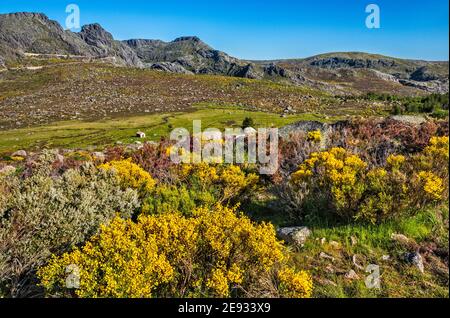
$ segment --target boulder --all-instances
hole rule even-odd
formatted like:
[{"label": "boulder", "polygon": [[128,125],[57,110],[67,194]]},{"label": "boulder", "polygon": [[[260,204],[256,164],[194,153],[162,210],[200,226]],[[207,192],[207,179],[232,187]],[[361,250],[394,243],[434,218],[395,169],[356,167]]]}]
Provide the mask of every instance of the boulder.
[{"label": "boulder", "polygon": [[26,158],[27,156],[27,152],[24,150],[19,150],[15,152],[10,156],[15,157],[21,157]]},{"label": "boulder", "polygon": [[409,238],[402,234],[398,234],[394,233],[391,235],[391,239],[394,241],[404,245],[409,243],[410,242]]},{"label": "boulder", "polygon": [[328,253],[321,252],[319,255],[319,257],[324,259],[328,259],[332,261],[336,260],[335,259],[333,256],[326,254]]},{"label": "boulder", "polygon": [[307,227],[303,226],[299,227],[287,227],[281,228],[277,230],[277,234],[279,238],[290,244],[301,246],[306,242],[307,238],[311,235],[311,231]]},{"label": "boulder", "polygon": [[406,124],[415,125],[421,125],[421,124],[426,122],[427,120],[423,116],[409,115],[393,115],[395,116],[391,116],[390,119],[393,120]]},{"label": "boulder", "polygon": [[349,272],[345,274],[345,278],[349,280],[355,280],[359,279],[359,277],[357,273],[353,270],[350,270]]},{"label": "boulder", "polygon": [[104,153],[102,152],[94,152],[92,155],[94,158],[102,162],[105,161],[106,157]]},{"label": "boulder", "polygon": [[409,253],[405,254],[405,260],[412,265],[416,266],[422,274],[423,272],[424,274],[424,268],[423,259],[420,253],[418,252],[412,252],[414,253]]},{"label": "boulder", "polygon": [[10,165],[6,166],[2,168],[0,168],[0,175],[4,174],[6,175],[12,173],[16,171],[16,168],[13,166],[8,166]]}]

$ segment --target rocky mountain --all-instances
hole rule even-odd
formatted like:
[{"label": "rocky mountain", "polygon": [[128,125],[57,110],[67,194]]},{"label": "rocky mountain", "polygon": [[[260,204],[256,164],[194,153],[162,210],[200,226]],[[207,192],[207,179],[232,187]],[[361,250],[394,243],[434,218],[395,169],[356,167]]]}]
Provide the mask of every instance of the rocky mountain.
[{"label": "rocky mountain", "polygon": [[92,59],[100,59],[121,66],[144,67],[173,73],[194,74],[213,74],[255,79],[263,79],[313,87],[335,94],[358,94],[370,91],[395,93],[408,95],[435,92],[441,93],[448,92],[448,62],[435,62],[399,59],[380,55],[355,52],[323,54],[303,59],[264,61],[246,61],[235,58],[211,47],[195,36],[180,37],[170,42],[165,42],[160,40],[134,39],[123,41],[118,41],[98,24],[84,25],[79,33],[64,30],[58,23],[47,18],[43,13],[12,13],[0,15],[0,68],[9,63],[20,61],[25,53],[75,55]]},{"label": "rocky mountain", "polygon": [[176,39],[170,42],[165,42],[158,40],[132,39],[124,42],[135,51],[138,57],[149,67],[177,72],[178,73],[191,72],[197,74],[215,74],[254,78],[262,77],[262,74],[258,74],[252,72],[251,65],[248,63],[232,57],[225,53],[212,48],[195,36],[184,36]]},{"label": "rocky mountain", "polygon": [[56,21],[53,21],[43,14],[39,13],[25,13],[0,14],[0,55],[6,62],[20,59],[24,53],[52,54],[73,55],[97,58],[107,58],[120,65],[129,66],[142,66],[141,62],[134,51],[119,41],[115,41],[110,33],[106,32],[101,26],[97,24],[87,25],[83,27],[80,33],[76,33],[64,30]]},{"label": "rocky mountain", "polygon": [[370,77],[375,82],[381,80],[389,84],[399,84],[405,87],[415,88],[423,91],[443,93],[448,91],[449,84],[448,80],[449,72],[449,63],[440,61],[437,62],[431,61],[400,59],[376,54],[371,54],[359,52],[339,52],[323,54],[303,59],[282,60],[258,62],[257,63],[262,65],[275,64],[288,70],[295,73],[299,73],[313,80],[320,81],[340,83],[346,86],[350,84],[355,87],[359,87],[370,84]]}]

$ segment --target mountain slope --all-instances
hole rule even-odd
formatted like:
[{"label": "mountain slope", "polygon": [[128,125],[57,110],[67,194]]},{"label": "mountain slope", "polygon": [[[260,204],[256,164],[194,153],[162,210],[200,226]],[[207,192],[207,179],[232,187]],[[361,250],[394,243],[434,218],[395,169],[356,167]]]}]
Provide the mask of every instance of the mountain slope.
[{"label": "mountain slope", "polygon": [[328,53],[302,59],[268,61],[258,62],[262,65],[272,63],[296,73],[301,73],[313,80],[345,84],[365,90],[361,86],[370,86],[371,82],[384,81],[387,86],[391,85],[399,84],[405,87],[418,89],[423,91],[443,93],[448,91],[449,63],[417,60],[400,59],[376,54],[371,54],[359,52],[339,52],[335,53]]},{"label": "mountain slope", "polygon": [[6,62],[20,59],[24,53],[54,54],[73,55],[100,58],[110,57],[118,64],[129,66],[142,66],[142,64],[134,52],[129,47],[118,41],[114,40],[111,34],[107,32],[97,24],[83,26],[81,33],[74,33],[69,31],[65,31],[58,23],[47,18],[44,14],[36,13],[24,13],[0,14],[0,55]]},{"label": "mountain slope", "polygon": [[243,77],[252,78],[261,78],[263,73],[257,74],[248,63],[232,57],[225,53],[212,48],[195,36],[179,37],[171,42],[165,42],[158,40],[130,39],[132,40],[123,41],[134,50],[140,59],[150,67],[160,68],[160,63],[172,63],[172,65],[177,65],[190,72],[198,74],[216,74]]},{"label": "mountain slope", "polygon": [[264,61],[245,61],[230,56],[222,51],[216,50],[194,36],[181,37],[169,42],[158,40],[134,39],[123,41],[115,41],[113,36],[98,24],[84,25],[79,33],[67,32],[56,22],[39,13],[13,13],[0,15],[0,69],[6,64],[20,62],[25,53],[75,55],[89,60],[97,59],[121,66],[145,67],[172,73],[222,75],[254,79],[265,79],[273,81],[311,87],[335,94],[345,95],[375,92],[405,95],[415,95],[427,93],[447,93],[449,88],[448,72],[448,62],[434,62],[400,59],[381,55],[356,52],[343,52],[323,54],[303,59]]}]

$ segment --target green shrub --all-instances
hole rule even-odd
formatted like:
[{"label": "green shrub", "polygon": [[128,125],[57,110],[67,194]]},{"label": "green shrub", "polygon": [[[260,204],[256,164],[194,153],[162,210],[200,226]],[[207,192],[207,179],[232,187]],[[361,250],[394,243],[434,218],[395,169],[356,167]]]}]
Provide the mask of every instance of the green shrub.
[{"label": "green shrub", "polygon": [[17,177],[10,177],[0,182],[9,185],[10,195],[0,211],[0,285],[3,295],[15,297],[24,296],[31,296],[39,292],[33,285],[35,269],[45,263],[51,254],[63,252],[84,241],[97,232],[100,224],[108,222],[117,215],[128,218],[139,206],[136,191],[131,189],[122,189],[117,178],[114,173],[98,169],[88,162],[78,169],[70,169],[60,176],[52,176],[48,174],[52,167],[43,165],[31,176],[22,180]]}]

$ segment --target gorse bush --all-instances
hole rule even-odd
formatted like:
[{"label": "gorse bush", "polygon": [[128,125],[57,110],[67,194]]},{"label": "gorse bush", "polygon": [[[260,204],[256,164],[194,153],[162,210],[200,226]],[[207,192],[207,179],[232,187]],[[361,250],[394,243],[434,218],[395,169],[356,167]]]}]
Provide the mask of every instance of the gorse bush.
[{"label": "gorse bush", "polygon": [[448,198],[448,137],[435,137],[430,140],[430,144],[419,154],[407,157],[400,155],[390,155],[383,167],[371,167],[359,157],[342,148],[333,148],[327,151],[313,153],[299,168],[291,177],[292,191],[297,191],[297,195],[291,196],[291,200],[298,208],[296,217],[303,218],[308,213],[307,209],[331,211],[336,218],[347,220],[360,220],[374,223],[378,223],[386,219],[396,217],[414,207],[420,207],[430,203],[442,201]]},{"label": "gorse bush", "polygon": [[150,174],[138,165],[132,162],[131,158],[123,160],[113,161],[100,165],[99,168],[109,171],[113,171],[116,175],[123,188],[130,188],[135,189],[143,196],[150,192],[154,187],[156,183]]},{"label": "gorse bush", "polygon": [[33,284],[36,267],[43,265],[52,253],[59,253],[69,250],[77,244],[82,243],[97,232],[100,224],[106,223],[117,215],[128,218],[139,207],[139,203],[136,191],[131,189],[123,189],[114,174],[97,168],[93,164],[88,163],[77,169],[70,169],[60,176],[55,177],[48,174],[53,169],[45,165],[34,171],[34,175],[24,179],[14,176],[0,178],[0,189],[7,189],[6,200],[0,206],[0,290],[3,295],[15,297],[24,296],[32,296],[39,292]]},{"label": "gorse bush", "polygon": [[186,164],[181,166],[179,173],[180,182],[175,185],[161,185],[156,187],[144,201],[142,211],[145,214],[154,214],[178,211],[187,216],[191,215],[195,207],[211,207],[217,203],[221,203],[231,205],[237,204],[243,201],[248,192],[255,188],[258,181],[258,176],[254,173],[243,171],[239,166],[201,163],[190,165]]},{"label": "gorse bush", "polygon": [[103,226],[101,232],[82,247],[59,257],[54,257],[47,266],[43,267],[39,272],[41,283],[50,295],[66,295],[71,292],[65,288],[66,268],[74,265],[78,268],[80,287],[73,292],[79,297],[222,297],[243,296],[254,297],[259,296],[310,297],[312,289],[311,277],[306,272],[297,272],[285,266],[287,258],[282,244],[276,239],[273,226],[266,223],[255,225],[246,217],[237,215],[235,210],[218,205],[212,209],[200,208],[193,212],[193,217],[187,218],[178,213],[168,213],[152,216],[140,216],[137,222],[116,219],[109,226]]}]

